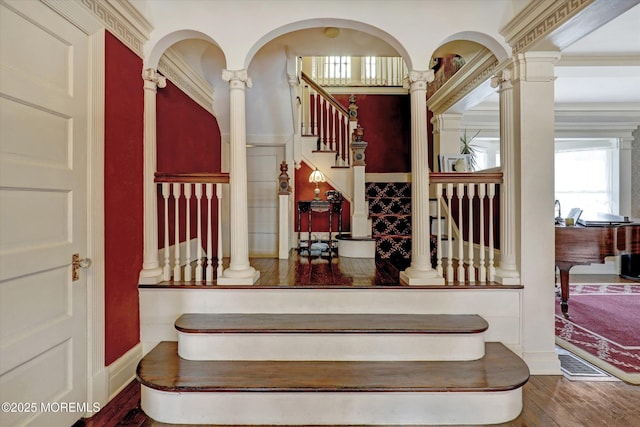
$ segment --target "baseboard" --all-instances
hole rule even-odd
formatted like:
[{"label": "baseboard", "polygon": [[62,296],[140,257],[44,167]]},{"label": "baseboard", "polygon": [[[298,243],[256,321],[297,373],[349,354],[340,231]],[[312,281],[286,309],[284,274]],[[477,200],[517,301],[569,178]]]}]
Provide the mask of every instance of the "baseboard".
[{"label": "baseboard", "polygon": [[562,375],[560,362],[554,347],[554,350],[546,352],[523,352],[523,358],[529,368],[531,375]]},{"label": "baseboard", "polygon": [[143,355],[142,348],[142,344],[140,342],[121,357],[114,362],[108,367],[109,371],[109,400],[113,399],[117,394],[121,391],[135,378],[137,366]]}]

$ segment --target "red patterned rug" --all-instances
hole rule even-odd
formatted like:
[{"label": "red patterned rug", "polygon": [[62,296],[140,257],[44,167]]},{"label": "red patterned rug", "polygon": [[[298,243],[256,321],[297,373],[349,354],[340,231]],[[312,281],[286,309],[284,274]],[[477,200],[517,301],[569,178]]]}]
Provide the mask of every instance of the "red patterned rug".
[{"label": "red patterned rug", "polygon": [[630,383],[640,384],[640,284],[607,284],[603,285],[587,284],[580,284],[570,286],[569,314],[571,319],[564,319],[560,311],[559,299],[557,297],[555,327],[558,345],[577,354],[598,367]]}]

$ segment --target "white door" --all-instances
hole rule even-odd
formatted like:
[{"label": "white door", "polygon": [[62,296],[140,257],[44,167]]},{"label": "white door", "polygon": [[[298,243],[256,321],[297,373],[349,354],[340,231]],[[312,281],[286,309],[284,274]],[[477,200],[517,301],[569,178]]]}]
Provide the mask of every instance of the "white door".
[{"label": "white door", "polygon": [[0,402],[10,402],[0,410],[0,426],[21,425],[69,426],[84,415],[86,407],[86,359],[87,346],[86,309],[86,274],[81,270],[79,281],[72,281],[71,260],[74,253],[84,256],[86,248],[87,110],[88,39],[86,35],[40,2],[11,0],[0,2]]},{"label": "white door", "polygon": [[279,204],[278,193],[278,177],[280,173],[280,163],[285,159],[284,146],[276,147],[251,147],[247,148],[248,209],[249,255],[253,257],[278,257],[278,208]]}]

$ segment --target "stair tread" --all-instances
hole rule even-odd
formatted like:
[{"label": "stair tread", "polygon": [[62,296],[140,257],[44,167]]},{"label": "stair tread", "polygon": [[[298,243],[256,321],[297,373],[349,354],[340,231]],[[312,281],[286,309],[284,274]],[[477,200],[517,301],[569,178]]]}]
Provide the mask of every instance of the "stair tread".
[{"label": "stair tread", "polygon": [[486,356],[476,361],[452,362],[391,362],[379,361],[369,362],[333,361],[190,361],[179,357],[177,353],[177,342],[161,342],[142,359],[137,368],[137,378],[144,386],[168,392],[261,392],[474,392],[503,391],[514,390],[525,384],[529,377],[528,367],[520,358],[500,343],[485,343]]},{"label": "stair tread", "polygon": [[471,334],[483,332],[489,328],[485,319],[477,315],[431,314],[290,314],[265,313],[251,314],[225,313],[221,314],[209,313],[185,313],[175,321],[176,330],[185,333],[373,333],[434,334]]}]

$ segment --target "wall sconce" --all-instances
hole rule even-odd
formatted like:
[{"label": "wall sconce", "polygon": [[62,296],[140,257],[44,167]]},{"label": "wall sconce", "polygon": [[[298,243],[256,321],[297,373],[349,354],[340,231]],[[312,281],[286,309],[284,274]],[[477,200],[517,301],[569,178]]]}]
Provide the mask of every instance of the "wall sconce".
[{"label": "wall sconce", "polygon": [[314,189],[315,195],[314,200],[321,200],[319,196],[320,192],[319,187],[319,183],[324,182],[326,182],[326,179],[323,173],[316,168],[310,175],[309,178],[309,182],[311,183],[315,183],[315,191]]}]

